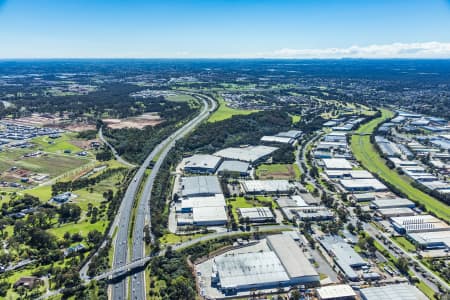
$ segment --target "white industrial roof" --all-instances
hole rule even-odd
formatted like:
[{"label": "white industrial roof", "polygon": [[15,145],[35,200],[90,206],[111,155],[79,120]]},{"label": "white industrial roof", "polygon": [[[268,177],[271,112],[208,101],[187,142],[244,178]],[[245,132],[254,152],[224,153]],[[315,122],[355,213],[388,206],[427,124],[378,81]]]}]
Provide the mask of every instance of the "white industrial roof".
[{"label": "white industrial roof", "polygon": [[414,240],[419,244],[424,245],[428,244],[441,242],[446,244],[448,248],[449,246],[450,248],[450,231],[436,231],[434,232],[426,232],[412,233],[408,234],[410,238]]},{"label": "white industrial roof", "polygon": [[450,228],[446,223],[439,219],[431,215],[415,215],[417,216],[394,217],[390,219],[396,226],[404,228],[407,232],[422,231],[439,231],[446,230],[450,229]]},{"label": "white industrial roof", "polygon": [[289,182],[288,180],[246,180],[242,182],[243,187],[246,192],[275,192],[279,191],[280,192],[289,191],[292,186]]},{"label": "white industrial roof", "polygon": [[194,223],[209,222],[216,221],[221,221],[226,222],[227,220],[227,216],[226,212],[225,207],[196,207],[193,211],[193,217]]},{"label": "white industrial roof", "polygon": [[387,187],[377,179],[373,178],[371,179],[341,179],[340,182],[342,186],[346,189],[367,188],[369,188],[375,191],[380,191],[387,190]]},{"label": "white industrial roof", "polygon": [[255,219],[269,219],[274,218],[274,216],[271,210],[267,207],[253,207],[251,208],[238,208],[240,214],[243,218],[247,218],[247,216],[250,220]]},{"label": "white industrial roof", "polygon": [[414,202],[404,198],[393,198],[391,199],[381,199],[373,200],[372,202],[376,207],[381,209],[384,208],[402,207],[409,206],[413,207],[415,206]]},{"label": "white industrial roof", "polygon": [[317,293],[320,299],[324,300],[329,299],[335,299],[342,297],[342,298],[347,297],[356,297],[356,293],[354,291],[349,285],[341,284],[339,285],[333,285],[321,287],[317,289]]},{"label": "white industrial roof", "polygon": [[227,255],[216,257],[215,261],[220,280],[221,287],[226,288],[236,288],[240,286],[256,285],[260,284],[281,282],[290,280],[282,264],[274,252],[254,252],[252,253],[243,253],[231,255]]},{"label": "white industrial roof", "polygon": [[428,299],[425,295],[420,292],[416,287],[408,284],[396,284],[392,285],[389,285],[377,287],[372,287],[361,289],[360,292],[363,300],[368,300],[392,299],[399,300],[424,300]]},{"label": "white industrial roof", "polygon": [[235,160],[225,160],[219,167],[219,172],[227,171],[231,172],[235,172],[244,173],[248,172],[249,167],[249,163]]},{"label": "white industrial roof", "polygon": [[184,208],[192,208],[192,209],[200,207],[225,207],[226,205],[225,199],[223,195],[224,194],[217,194],[213,196],[199,197],[195,197],[183,198],[181,201],[181,207]]},{"label": "white industrial roof", "polygon": [[185,197],[200,195],[204,195],[206,194],[213,195],[222,193],[221,187],[217,177],[215,176],[196,176],[192,177],[182,177],[182,196]]},{"label": "white industrial roof", "polygon": [[266,238],[268,243],[271,248],[276,254],[280,260],[290,278],[296,278],[308,276],[318,276],[317,272],[311,264],[304,254],[302,250],[290,236],[285,235],[281,234],[271,235]]},{"label": "white industrial roof", "polygon": [[345,159],[339,158],[332,158],[328,159],[324,158],[326,159],[322,159],[325,165],[325,168],[328,169],[341,169],[351,170],[352,168],[352,167],[349,161]]},{"label": "white industrial roof", "polygon": [[217,167],[221,160],[221,158],[213,155],[202,154],[198,154],[184,159],[185,164],[185,168],[198,168],[213,169],[217,168]]},{"label": "white industrial roof", "polygon": [[286,132],[281,132],[276,135],[276,136],[283,137],[287,137],[291,138],[296,139],[301,136],[302,132],[303,131],[297,130],[290,130]]},{"label": "white industrial roof", "polygon": [[292,144],[293,144],[295,140],[293,138],[277,136],[263,136],[260,140],[263,142],[275,143]]},{"label": "white industrial roof", "polygon": [[324,171],[326,172],[327,176],[334,177],[345,177],[349,176],[353,179],[367,179],[374,178],[374,176],[369,172],[365,170],[328,170],[328,169]]},{"label": "white industrial roof", "polygon": [[269,155],[279,148],[274,147],[263,146],[251,146],[239,148],[228,148],[217,151],[215,155],[229,159],[233,159],[242,161],[253,162],[258,160],[265,156]]}]

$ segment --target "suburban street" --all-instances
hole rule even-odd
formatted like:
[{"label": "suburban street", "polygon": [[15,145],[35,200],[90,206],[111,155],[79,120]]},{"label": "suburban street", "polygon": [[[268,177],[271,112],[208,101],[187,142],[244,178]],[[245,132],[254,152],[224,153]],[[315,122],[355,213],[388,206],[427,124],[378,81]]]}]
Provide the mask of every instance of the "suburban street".
[{"label": "suburban street", "polygon": [[[153,150],[138,170],[136,177],[130,185],[133,186],[133,197],[124,199],[126,205],[121,212],[127,212],[120,215],[119,228],[115,242],[115,249],[113,267],[119,267],[127,264],[128,254],[128,240],[134,200],[137,194],[139,184],[142,180],[147,167],[158,155],[158,159],[155,163],[149,176],[146,181],[136,209],[136,216],[132,233],[131,258],[133,261],[141,259],[145,256],[144,234],[143,229],[146,223],[150,225],[150,200],[152,187],[160,167],[169,151],[175,144],[177,140],[183,137],[201,122],[209,116],[209,111],[216,109],[216,102],[211,99],[198,98],[203,102],[202,111],[197,116],[175,132],[156,147]],[[133,276],[131,284],[131,293],[132,299],[145,299],[145,272],[143,271]],[[120,282],[113,285],[112,294],[112,299],[127,299],[127,277]]]}]

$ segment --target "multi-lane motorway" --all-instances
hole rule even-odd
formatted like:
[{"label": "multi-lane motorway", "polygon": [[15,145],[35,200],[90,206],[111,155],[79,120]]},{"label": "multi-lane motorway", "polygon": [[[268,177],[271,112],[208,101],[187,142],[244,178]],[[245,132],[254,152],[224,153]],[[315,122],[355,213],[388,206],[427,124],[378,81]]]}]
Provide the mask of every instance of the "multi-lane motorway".
[{"label": "multi-lane motorway", "polygon": [[[114,246],[114,252],[113,269],[127,264],[128,258],[135,260],[141,259],[145,256],[143,230],[145,224],[150,224],[150,200],[153,184],[160,167],[166,156],[177,140],[183,137],[202,121],[207,118],[210,112],[215,109],[217,105],[215,101],[202,95],[194,95],[202,102],[203,107],[200,113],[194,118],[158,145],[153,150],[140,167],[126,192],[121,206],[117,224],[118,228]],[[145,171],[147,167],[156,157],[158,157],[143,187],[143,191],[141,197],[138,201],[131,240],[131,252],[129,256],[128,251],[129,247],[128,240],[130,232],[130,222],[132,217],[133,205],[140,184],[144,176]],[[145,299],[145,282],[144,271],[133,275],[131,285],[131,295],[132,299]],[[112,286],[112,299],[127,299],[127,277]]]}]

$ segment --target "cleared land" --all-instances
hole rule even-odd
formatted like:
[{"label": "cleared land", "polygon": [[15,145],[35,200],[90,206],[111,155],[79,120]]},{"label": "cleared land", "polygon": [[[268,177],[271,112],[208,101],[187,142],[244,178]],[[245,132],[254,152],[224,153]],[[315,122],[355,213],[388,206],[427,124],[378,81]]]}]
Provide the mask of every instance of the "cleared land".
[{"label": "cleared land", "polygon": [[261,164],[256,170],[256,174],[259,179],[300,179],[300,171],[297,164]]},{"label": "cleared land", "polygon": [[159,115],[155,113],[146,113],[139,116],[122,119],[118,119],[112,118],[103,119],[103,122],[109,127],[115,129],[130,128],[134,128],[141,129],[147,126],[154,126],[163,122]]},{"label": "cleared land", "polygon": [[258,111],[256,110],[249,110],[237,109],[231,108],[227,106],[225,101],[221,98],[219,98],[219,106],[217,110],[209,117],[208,122],[215,122],[224,120],[230,118],[234,115],[247,115]]},{"label": "cleared land", "polygon": [[394,170],[392,170],[386,165],[386,161],[381,157],[375,148],[370,142],[370,135],[374,130],[378,124],[393,116],[392,112],[382,108],[382,116],[362,125],[352,137],[351,144],[352,150],[357,160],[361,162],[363,166],[371,172],[377,174],[386,181],[394,185],[410,199],[424,205],[427,209],[446,221],[450,222],[450,210],[448,206],[431,196],[413,187],[410,180],[408,178],[402,177]]}]

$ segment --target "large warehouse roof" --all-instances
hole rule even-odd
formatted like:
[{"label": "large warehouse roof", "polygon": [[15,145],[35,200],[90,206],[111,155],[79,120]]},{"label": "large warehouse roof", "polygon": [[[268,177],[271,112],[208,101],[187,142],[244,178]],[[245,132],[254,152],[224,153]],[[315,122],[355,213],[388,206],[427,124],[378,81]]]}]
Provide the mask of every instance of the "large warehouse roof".
[{"label": "large warehouse roof", "polygon": [[249,163],[235,160],[225,160],[220,166],[218,170],[219,172],[223,172],[227,171],[230,172],[247,173],[249,169]]},{"label": "large warehouse roof", "polygon": [[378,208],[381,209],[386,208],[405,207],[413,207],[415,206],[414,202],[404,198],[393,198],[391,199],[383,199],[373,200],[372,203],[374,205]]},{"label": "large warehouse roof", "polygon": [[408,234],[408,236],[420,245],[427,246],[440,243],[444,244],[448,247],[450,248],[450,231],[437,231],[433,232],[429,232],[413,233]]},{"label": "large warehouse roof", "polygon": [[318,276],[317,272],[306,257],[303,252],[290,236],[279,234],[277,235],[272,235],[267,237],[267,241],[272,250],[274,251],[284,267],[290,278],[296,278],[308,276]]},{"label": "large warehouse roof", "polygon": [[215,176],[197,176],[193,177],[182,177],[182,196],[184,197],[206,195],[210,195],[221,194],[222,192],[218,178]]},{"label": "large warehouse roof", "polygon": [[363,300],[378,300],[382,299],[409,300],[424,300],[428,299],[425,295],[420,292],[416,287],[408,284],[396,284],[394,285],[389,285],[377,287],[373,287],[365,288],[360,290],[361,295]]},{"label": "large warehouse roof", "polygon": [[342,179],[341,178],[340,183],[345,189],[349,191],[353,190],[366,191],[370,190],[375,191],[383,191],[387,190],[387,187],[377,179],[373,178],[371,179]]},{"label": "large warehouse roof", "polygon": [[406,232],[433,231],[442,231],[449,230],[450,228],[446,223],[439,219],[433,216],[429,215],[416,215],[418,216],[395,217],[391,219],[392,223],[398,228],[403,228]]},{"label": "large warehouse roof", "polygon": [[213,196],[199,197],[191,197],[184,199],[181,200],[181,208],[183,209],[190,208],[192,209],[200,207],[225,207],[226,205],[225,199],[223,195],[224,194],[217,194]]},{"label": "large warehouse roof", "polygon": [[293,144],[295,141],[295,139],[287,137],[275,136],[264,136],[260,139],[262,142],[271,143],[278,143],[289,144]]},{"label": "large warehouse roof", "polygon": [[198,207],[193,210],[193,218],[194,224],[215,223],[226,223],[227,221],[227,216],[226,211],[224,207]]},{"label": "large warehouse roof", "polygon": [[214,155],[229,159],[233,159],[243,161],[252,162],[257,161],[262,158],[269,155],[279,148],[274,147],[264,146],[247,146],[249,147],[235,148],[228,148],[217,151]]},{"label": "large warehouse roof", "polygon": [[187,168],[194,168],[201,169],[199,168],[208,169],[216,169],[222,159],[219,157],[213,155],[197,154],[199,155],[194,155],[185,159],[184,160],[185,164],[184,167]]},{"label": "large warehouse roof", "polygon": [[336,299],[350,297],[356,297],[356,293],[355,292],[349,285],[341,284],[339,285],[333,285],[321,287],[317,289],[317,293],[319,297],[319,299],[323,300],[330,299]]},{"label": "large warehouse roof", "polygon": [[243,189],[244,187],[245,192],[249,193],[268,192],[285,192],[290,190],[292,186],[289,182],[288,180],[246,180],[242,182]]},{"label": "large warehouse roof", "polygon": [[352,167],[349,161],[345,159],[339,158],[331,158],[329,159],[323,159],[324,164],[326,169],[335,170],[350,170],[353,168]]},{"label": "large warehouse roof", "polygon": [[253,207],[249,208],[238,208],[240,214],[242,218],[249,218],[250,222],[251,221],[274,219],[274,216],[271,210],[267,207]]},{"label": "large warehouse roof", "polygon": [[220,279],[221,288],[237,288],[241,286],[257,285],[287,281],[290,280],[280,261],[274,252],[256,252],[252,253],[245,253],[215,257],[215,261]]}]

